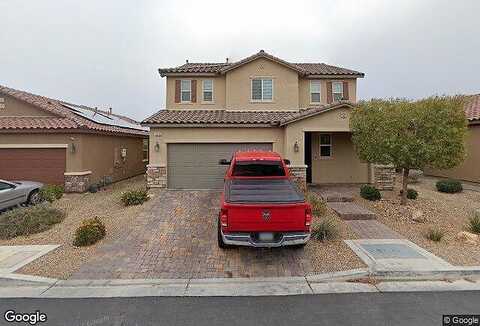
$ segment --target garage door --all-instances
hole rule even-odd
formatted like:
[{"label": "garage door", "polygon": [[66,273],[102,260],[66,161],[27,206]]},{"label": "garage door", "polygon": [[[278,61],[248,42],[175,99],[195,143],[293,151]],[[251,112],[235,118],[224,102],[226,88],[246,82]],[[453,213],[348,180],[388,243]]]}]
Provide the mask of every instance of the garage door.
[{"label": "garage door", "polygon": [[216,143],[214,144],[168,144],[167,151],[168,160],[167,164],[168,187],[175,189],[218,189],[222,188],[225,172],[228,167],[217,164],[220,159],[230,159],[233,153],[238,150],[251,150],[255,149],[262,150],[272,150],[272,143]]},{"label": "garage door", "polygon": [[0,149],[0,179],[11,180],[23,180],[38,181],[47,184],[53,184],[64,185],[64,175],[66,164],[66,157],[65,148],[16,148],[14,149]]}]

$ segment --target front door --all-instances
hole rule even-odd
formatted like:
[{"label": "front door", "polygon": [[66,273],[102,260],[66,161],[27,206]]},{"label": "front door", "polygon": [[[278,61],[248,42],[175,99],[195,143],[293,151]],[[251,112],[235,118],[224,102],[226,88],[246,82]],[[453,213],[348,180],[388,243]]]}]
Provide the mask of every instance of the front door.
[{"label": "front door", "polygon": [[308,183],[312,183],[312,150],[311,141],[312,137],[310,136],[313,135],[309,132],[305,132],[304,139],[305,139],[304,150],[304,161],[306,166],[307,164],[306,175],[306,182]]}]

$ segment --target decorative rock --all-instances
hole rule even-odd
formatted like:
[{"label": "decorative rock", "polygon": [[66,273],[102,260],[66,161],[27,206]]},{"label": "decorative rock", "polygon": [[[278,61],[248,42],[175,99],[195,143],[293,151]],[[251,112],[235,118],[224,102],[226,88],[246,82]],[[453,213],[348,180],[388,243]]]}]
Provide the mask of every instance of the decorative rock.
[{"label": "decorative rock", "polygon": [[469,232],[463,231],[457,234],[456,237],[457,240],[461,240],[468,244],[470,244],[475,245],[479,243],[480,239],[480,237],[477,235]]},{"label": "decorative rock", "polygon": [[305,165],[289,165],[288,167],[290,175],[292,179],[295,183],[300,191],[305,192],[306,192],[307,188],[306,181],[306,170],[307,166]]},{"label": "decorative rock", "polygon": [[480,218],[480,209],[476,209],[474,213],[474,215],[476,218]]},{"label": "decorative rock", "polygon": [[414,210],[411,214],[411,216],[412,220],[418,223],[422,223],[426,222],[426,218],[424,217],[424,213],[420,210]]}]

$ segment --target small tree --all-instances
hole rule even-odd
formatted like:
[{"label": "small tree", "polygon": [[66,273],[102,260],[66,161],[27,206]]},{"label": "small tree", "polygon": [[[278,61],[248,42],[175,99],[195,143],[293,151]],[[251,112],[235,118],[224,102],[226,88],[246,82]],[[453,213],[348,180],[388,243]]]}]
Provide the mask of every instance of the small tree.
[{"label": "small tree", "polygon": [[381,164],[392,164],[396,167],[403,169],[402,199],[401,204],[406,205],[407,186],[409,171],[413,169],[423,169],[427,167],[446,169],[454,167],[463,161],[465,155],[464,146],[467,124],[463,108],[463,98],[458,96],[454,97],[436,96],[414,102],[400,99],[382,100],[376,99],[359,103],[358,107],[353,110],[350,121],[352,133],[352,137],[357,153],[361,159],[369,162]]}]

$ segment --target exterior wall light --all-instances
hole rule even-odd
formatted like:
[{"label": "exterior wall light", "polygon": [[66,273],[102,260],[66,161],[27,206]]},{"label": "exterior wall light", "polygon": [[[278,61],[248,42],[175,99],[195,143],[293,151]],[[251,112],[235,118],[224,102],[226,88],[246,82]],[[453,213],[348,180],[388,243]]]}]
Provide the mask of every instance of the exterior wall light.
[{"label": "exterior wall light", "polygon": [[293,148],[294,148],[294,152],[299,152],[299,146],[298,141],[295,141]]},{"label": "exterior wall light", "polygon": [[157,142],[154,147],[154,150],[157,152],[159,152],[160,148],[160,146],[158,142]]},{"label": "exterior wall light", "polygon": [[70,149],[70,153],[72,153],[72,154],[76,152],[76,146],[74,142],[75,140],[75,138],[71,137],[70,136],[71,143],[69,147]]}]

